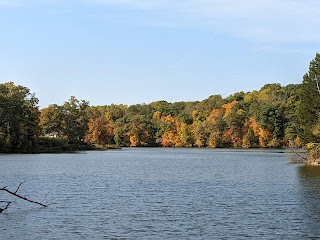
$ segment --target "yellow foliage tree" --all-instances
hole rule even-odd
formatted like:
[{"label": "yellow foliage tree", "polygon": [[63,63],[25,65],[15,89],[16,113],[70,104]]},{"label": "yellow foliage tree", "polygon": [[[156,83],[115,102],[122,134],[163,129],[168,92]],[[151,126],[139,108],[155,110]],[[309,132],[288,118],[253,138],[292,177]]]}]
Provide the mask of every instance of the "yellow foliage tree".
[{"label": "yellow foliage tree", "polygon": [[88,125],[88,129],[85,140],[88,141],[92,143],[101,144],[105,144],[108,140],[108,135],[106,126],[105,122],[102,117],[97,117],[99,118],[93,118],[89,119]]}]

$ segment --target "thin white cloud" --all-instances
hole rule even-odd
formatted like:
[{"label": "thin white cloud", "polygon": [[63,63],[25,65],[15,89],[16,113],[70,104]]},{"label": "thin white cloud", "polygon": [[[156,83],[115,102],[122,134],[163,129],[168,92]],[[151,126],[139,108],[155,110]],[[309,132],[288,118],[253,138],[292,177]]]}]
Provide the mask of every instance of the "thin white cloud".
[{"label": "thin white cloud", "polygon": [[90,4],[97,4],[110,5],[121,6],[125,6],[138,9],[142,9],[146,10],[164,8],[170,8],[170,6],[175,5],[176,1],[162,0],[83,0],[83,2],[86,2]]},{"label": "thin white cloud", "polygon": [[[178,14],[174,19],[177,25],[184,23],[191,23],[197,25],[204,25],[211,28],[216,31],[216,30],[254,41],[273,42],[320,42],[320,32],[316,30],[320,23],[320,19],[317,12],[320,8],[320,2],[316,0],[284,0],[280,1],[276,0],[243,0],[239,1],[231,0],[132,0],[84,0],[82,1],[98,4],[109,5],[132,8],[144,11],[161,11],[165,14]],[[159,25],[159,18],[154,21]],[[167,21],[162,25],[170,25]]]},{"label": "thin white cloud", "polygon": [[[125,9],[131,11],[139,11],[142,13],[135,19],[129,16],[127,21],[152,26],[199,26],[210,28],[215,32],[228,34],[232,36],[256,42],[289,43],[318,43],[320,40],[320,31],[317,30],[320,24],[319,12],[320,8],[320,1],[316,0],[240,0],[136,0],[69,0],[67,3],[62,0],[0,0],[0,5],[25,4],[23,5],[42,4],[54,4],[59,5],[66,4],[70,7],[82,4],[89,6],[99,6],[99,10],[112,6],[121,9]],[[121,22],[126,21],[122,18]]]},{"label": "thin white cloud", "polygon": [[189,1],[189,11],[195,14],[199,17],[206,18],[216,22],[218,26],[225,28],[225,30],[238,36],[261,41],[299,42],[307,41],[314,42],[318,42],[320,38],[319,32],[315,30],[320,23],[318,15],[318,9],[320,9],[320,2],[312,0],[303,1],[285,0],[280,1],[272,0],[267,1],[261,0],[245,0],[241,1],[223,0],[198,0],[197,3],[194,1]]}]

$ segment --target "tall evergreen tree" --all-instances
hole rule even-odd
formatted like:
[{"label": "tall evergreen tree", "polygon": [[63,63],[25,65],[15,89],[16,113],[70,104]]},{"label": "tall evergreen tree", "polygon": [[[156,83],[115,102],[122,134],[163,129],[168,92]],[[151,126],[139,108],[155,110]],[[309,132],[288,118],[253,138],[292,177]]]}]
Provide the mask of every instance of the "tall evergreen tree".
[{"label": "tall evergreen tree", "polygon": [[300,137],[305,143],[310,142],[316,141],[318,140],[312,133],[315,126],[319,118],[320,106],[320,93],[318,84],[320,80],[320,55],[318,52],[315,58],[310,62],[309,71],[304,75],[302,84],[299,92],[300,102],[297,109],[297,115],[300,122],[301,128]]}]

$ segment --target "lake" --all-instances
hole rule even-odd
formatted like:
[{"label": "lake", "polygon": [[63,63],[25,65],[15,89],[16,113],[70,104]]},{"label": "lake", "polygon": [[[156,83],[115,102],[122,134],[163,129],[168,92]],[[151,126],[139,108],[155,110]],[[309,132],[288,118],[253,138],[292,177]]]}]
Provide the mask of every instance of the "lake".
[{"label": "lake", "polygon": [[187,239],[320,239],[320,168],[288,163],[288,156],[283,150],[250,150],[204,149],[125,148],[121,150],[80,152],[72,154],[0,155],[0,187],[8,186],[8,189],[15,190],[20,182],[25,181],[18,193],[32,199],[50,204],[47,209],[10,196],[4,192],[0,192],[0,200],[10,199],[14,201],[10,207],[0,215],[0,239]]}]

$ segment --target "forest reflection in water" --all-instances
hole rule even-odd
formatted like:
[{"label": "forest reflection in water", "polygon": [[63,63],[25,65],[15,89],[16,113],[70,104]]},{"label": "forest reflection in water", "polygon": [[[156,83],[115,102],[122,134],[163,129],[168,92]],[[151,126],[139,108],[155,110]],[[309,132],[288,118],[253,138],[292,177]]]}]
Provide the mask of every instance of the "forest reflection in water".
[{"label": "forest reflection in water", "polygon": [[307,237],[312,237],[314,240],[317,235],[320,240],[320,232],[319,228],[320,224],[320,167],[314,166],[303,165],[298,167],[297,172],[300,184],[299,189],[300,206],[302,210],[304,225],[306,228],[306,232],[309,233]]}]

